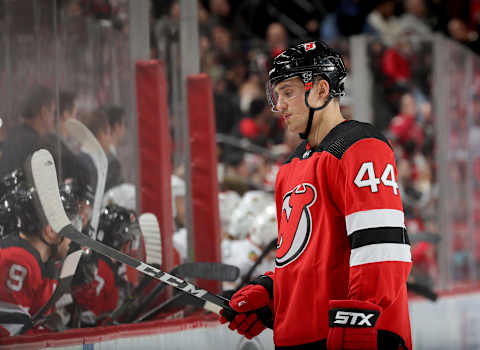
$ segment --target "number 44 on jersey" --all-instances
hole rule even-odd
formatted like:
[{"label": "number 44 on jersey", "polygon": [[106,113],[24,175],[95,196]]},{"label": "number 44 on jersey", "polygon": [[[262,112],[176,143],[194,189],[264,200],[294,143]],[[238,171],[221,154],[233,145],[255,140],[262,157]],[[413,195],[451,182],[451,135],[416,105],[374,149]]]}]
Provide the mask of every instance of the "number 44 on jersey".
[{"label": "number 44 on jersey", "polygon": [[385,186],[392,187],[394,194],[397,195],[399,186],[395,179],[395,174],[393,164],[387,163],[380,178],[376,178],[375,171],[373,162],[364,162],[361,166],[353,182],[360,188],[365,187],[370,187],[372,192],[378,192],[378,186],[381,182]]}]

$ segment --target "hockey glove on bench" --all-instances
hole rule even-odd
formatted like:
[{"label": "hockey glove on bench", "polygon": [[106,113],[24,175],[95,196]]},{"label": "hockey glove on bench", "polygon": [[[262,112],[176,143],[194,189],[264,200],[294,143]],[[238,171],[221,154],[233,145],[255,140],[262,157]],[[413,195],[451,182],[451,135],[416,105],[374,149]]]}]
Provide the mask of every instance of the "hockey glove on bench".
[{"label": "hockey glove on bench", "polygon": [[273,280],[267,275],[262,275],[247,285],[236,292],[232,297],[229,304],[238,314],[230,321],[225,316],[226,310],[221,310],[220,323],[225,323],[230,322],[228,327],[232,330],[237,330],[238,333],[250,339],[261,333],[266,327],[264,323],[263,317],[259,318],[259,315],[263,315],[271,316],[271,310],[273,307],[272,293],[267,290],[273,290]]},{"label": "hockey glove on bench", "polygon": [[329,330],[327,340],[327,350],[377,350],[377,333],[376,322],[381,312],[381,308],[377,305],[366,301],[348,300],[334,300],[329,302]]}]

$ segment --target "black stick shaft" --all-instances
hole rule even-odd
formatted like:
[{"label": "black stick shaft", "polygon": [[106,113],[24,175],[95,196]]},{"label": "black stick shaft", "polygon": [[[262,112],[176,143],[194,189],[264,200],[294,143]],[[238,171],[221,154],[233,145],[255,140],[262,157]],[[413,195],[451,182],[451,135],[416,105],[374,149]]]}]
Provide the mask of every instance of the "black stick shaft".
[{"label": "black stick shaft", "polygon": [[159,280],[180,290],[199,298],[212,303],[220,307],[233,312],[236,312],[229,307],[229,300],[221,296],[209,292],[181,279],[131,257],[119,251],[78,232],[71,224],[69,224],[62,228],[59,233],[80,245],[85,246],[101,254],[109,257],[130,266],[143,273]]}]

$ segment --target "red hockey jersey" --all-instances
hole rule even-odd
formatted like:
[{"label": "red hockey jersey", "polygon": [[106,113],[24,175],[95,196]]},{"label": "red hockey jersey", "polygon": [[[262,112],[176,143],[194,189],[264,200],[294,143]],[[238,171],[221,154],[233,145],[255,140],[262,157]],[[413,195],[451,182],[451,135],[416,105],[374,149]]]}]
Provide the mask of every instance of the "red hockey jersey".
[{"label": "red hockey jersey", "polygon": [[119,295],[119,288],[116,282],[117,278],[117,268],[110,258],[105,257],[101,255],[96,255],[95,262],[97,266],[94,278],[91,283],[79,286],[73,289],[73,295],[76,303],[77,303],[85,310],[90,310],[97,316],[111,312],[117,307]]},{"label": "red hockey jersey", "polygon": [[276,182],[276,199],[279,237],[274,280],[274,339],[276,346],[292,346],[325,340],[328,333],[328,300],[355,300],[368,301],[379,305],[383,310],[377,323],[379,336],[402,340],[407,348],[411,350],[411,339],[406,284],[411,265],[410,247],[404,223],[403,207],[397,182],[397,171],[393,152],[387,140],[371,125],[354,121],[345,121],[332,129],[319,146],[309,150],[306,142],[302,143],[290,158],[280,169]]},{"label": "red hockey jersey", "polygon": [[0,336],[16,335],[29,320],[52,296],[57,284],[55,264],[51,261],[43,263],[37,250],[27,241],[14,234],[0,241]]}]

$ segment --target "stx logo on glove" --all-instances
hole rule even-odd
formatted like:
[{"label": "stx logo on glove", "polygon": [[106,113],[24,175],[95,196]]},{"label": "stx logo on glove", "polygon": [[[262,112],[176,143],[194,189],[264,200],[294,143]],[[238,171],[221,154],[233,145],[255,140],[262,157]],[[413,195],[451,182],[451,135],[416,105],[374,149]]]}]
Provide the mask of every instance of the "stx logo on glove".
[{"label": "stx logo on glove", "polygon": [[359,310],[338,309],[334,309],[329,311],[329,327],[374,327],[377,320],[379,316],[379,312],[374,310],[362,310],[363,312],[358,312]]}]

